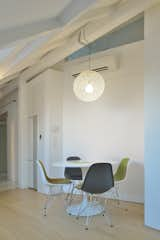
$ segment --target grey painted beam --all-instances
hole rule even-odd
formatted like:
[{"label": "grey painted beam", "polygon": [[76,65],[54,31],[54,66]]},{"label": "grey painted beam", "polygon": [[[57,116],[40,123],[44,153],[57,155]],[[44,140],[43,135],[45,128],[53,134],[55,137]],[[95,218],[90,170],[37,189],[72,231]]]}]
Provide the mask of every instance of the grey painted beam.
[{"label": "grey painted beam", "polygon": [[114,31],[111,32],[104,35],[100,38],[99,38],[95,41],[75,52],[66,59],[71,60],[88,55],[91,51],[91,53],[95,53],[100,51],[104,51],[108,49],[116,47],[122,45],[127,44],[138,41],[144,40],[144,17],[143,15],[141,16],[140,14],[140,17],[132,22],[126,23],[119,28]]}]

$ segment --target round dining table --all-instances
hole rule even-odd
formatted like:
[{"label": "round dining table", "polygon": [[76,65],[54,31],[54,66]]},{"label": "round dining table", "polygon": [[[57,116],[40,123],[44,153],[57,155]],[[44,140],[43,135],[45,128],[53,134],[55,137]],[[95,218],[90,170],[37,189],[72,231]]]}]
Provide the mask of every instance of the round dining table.
[{"label": "round dining table", "polygon": [[[83,196],[81,203],[77,204],[72,204],[68,206],[66,210],[69,215],[80,216],[89,216],[98,215],[104,212],[104,210],[105,210],[103,205],[98,202],[100,201],[95,201],[89,202],[88,199],[88,194],[84,192],[82,192]],[[89,167],[93,164],[99,162],[94,161],[78,160],[79,161],[75,160],[77,161],[72,161],[56,162],[51,165],[55,168],[63,168],[68,167],[73,168],[78,167],[82,168],[83,174],[84,175],[85,175]],[[118,164],[118,162],[116,161],[108,161],[108,163],[111,163],[114,171],[114,170]],[[86,176],[83,176],[83,180],[85,177]]]}]

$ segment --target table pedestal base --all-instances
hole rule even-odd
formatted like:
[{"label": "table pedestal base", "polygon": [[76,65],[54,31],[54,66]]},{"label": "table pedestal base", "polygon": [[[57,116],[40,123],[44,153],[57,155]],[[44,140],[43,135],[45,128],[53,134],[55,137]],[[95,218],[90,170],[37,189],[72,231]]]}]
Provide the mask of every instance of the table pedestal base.
[{"label": "table pedestal base", "polygon": [[88,202],[87,196],[84,196],[82,201],[81,204],[77,204],[68,206],[67,209],[67,213],[70,215],[77,216],[81,216],[83,217],[88,216],[92,216],[102,214],[105,210],[104,208],[99,202],[95,201]]}]

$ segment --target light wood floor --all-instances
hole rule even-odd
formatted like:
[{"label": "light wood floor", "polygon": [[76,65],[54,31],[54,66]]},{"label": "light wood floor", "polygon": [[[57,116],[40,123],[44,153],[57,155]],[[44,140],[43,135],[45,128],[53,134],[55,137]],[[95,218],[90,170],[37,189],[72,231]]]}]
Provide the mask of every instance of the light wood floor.
[{"label": "light wood floor", "polygon": [[38,193],[31,190],[10,190],[12,191],[0,192],[0,240],[72,240],[111,240],[115,239],[116,240],[160,240],[160,232],[147,228],[143,226],[143,206],[138,204],[125,204],[125,207],[128,207],[129,211],[127,212],[122,209],[119,209],[113,206],[113,202],[110,206],[113,218],[114,227],[112,228],[106,225],[103,216],[96,216],[87,232],[84,228],[84,219],[82,218],[76,221],[75,217],[68,216],[64,208],[64,196],[58,196],[51,207],[47,217],[42,217],[41,210],[44,200],[44,195]]}]

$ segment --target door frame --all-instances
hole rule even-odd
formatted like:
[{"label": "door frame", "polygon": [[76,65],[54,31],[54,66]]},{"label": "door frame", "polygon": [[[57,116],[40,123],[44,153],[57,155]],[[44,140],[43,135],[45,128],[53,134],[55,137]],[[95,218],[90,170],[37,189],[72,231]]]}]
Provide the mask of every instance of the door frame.
[{"label": "door frame", "polygon": [[[39,128],[38,114],[32,114],[34,115],[30,115],[27,119],[28,123],[28,135],[27,140],[28,144],[28,154],[26,162],[27,168],[27,187],[36,190],[38,190],[38,170],[36,166],[36,170],[36,181],[35,181],[34,176],[34,163],[37,167],[37,163],[35,162],[37,161],[39,152],[38,136]],[[36,161],[34,160],[34,130],[33,126],[34,126],[33,120],[34,122],[34,118],[36,118],[36,135],[37,135],[36,139]],[[31,164],[32,161],[33,163],[33,168],[32,177],[30,174],[29,167],[29,163]],[[32,147],[31,152],[29,148],[31,146],[32,143]],[[34,186],[34,181],[35,183],[36,182],[36,186]],[[31,179],[32,183],[28,180]],[[31,143],[30,145],[30,141],[31,139]],[[32,126],[32,130],[31,127],[31,126]],[[31,124],[33,125],[29,125]],[[32,154],[32,158],[31,156]]]}]

